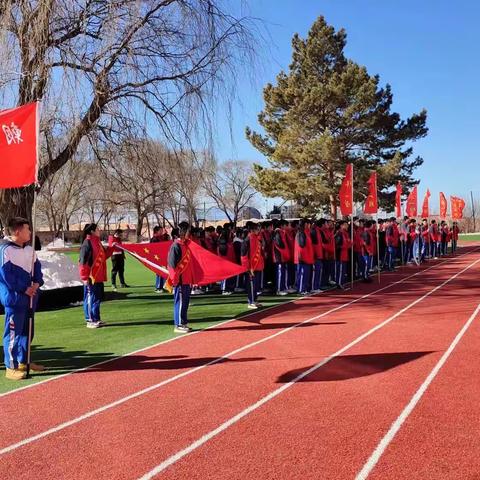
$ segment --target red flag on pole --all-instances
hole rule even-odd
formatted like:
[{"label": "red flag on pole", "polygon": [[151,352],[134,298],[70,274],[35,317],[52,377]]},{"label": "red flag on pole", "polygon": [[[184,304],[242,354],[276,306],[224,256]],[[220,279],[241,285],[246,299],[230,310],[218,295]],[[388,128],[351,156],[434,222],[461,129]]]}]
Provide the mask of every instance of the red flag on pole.
[{"label": "red flag on pole", "polygon": [[[210,252],[192,241],[188,245],[191,255],[191,265],[194,278],[194,284],[201,285],[207,285],[222,280],[239,275],[245,272],[245,268],[237,264],[224,259]],[[172,241],[164,241],[166,242],[133,244],[122,244],[119,248],[123,249],[131,254],[146,267],[155,273],[165,278],[168,278],[167,261],[168,254]]]},{"label": "red flag on pole", "polygon": [[351,163],[347,165],[346,170],[345,177],[342,183],[339,194],[340,202],[340,209],[343,216],[353,215],[353,166]]},{"label": "red flag on pole", "polygon": [[38,151],[38,102],[34,102],[21,107],[0,111],[0,188],[13,188],[20,187],[36,183],[37,179]]},{"label": "red flag on pole", "polygon": [[410,217],[416,217],[418,213],[417,208],[418,201],[418,197],[417,186],[415,186],[409,195],[407,199],[406,210],[406,214]]},{"label": "red flag on pole", "polygon": [[397,219],[402,217],[402,208],[401,201],[402,189],[402,185],[400,181],[398,183],[397,182],[395,199],[396,203],[396,215]]},{"label": "red flag on pole", "polygon": [[429,199],[431,195],[429,189],[427,189],[423,202],[422,209],[422,217],[424,218],[428,218],[429,216]]},{"label": "red flag on pole", "polygon": [[373,172],[370,177],[367,183],[369,187],[369,193],[366,199],[364,207],[364,214],[376,214],[378,211],[378,206],[377,183],[377,173]]},{"label": "red flag on pole", "polygon": [[451,201],[451,211],[452,219],[458,220],[463,218],[463,210],[465,206],[465,202],[463,199],[456,197],[452,196],[450,197]]},{"label": "red flag on pole", "polygon": [[440,192],[440,218],[445,219],[447,215],[447,201],[446,197],[443,192]]}]

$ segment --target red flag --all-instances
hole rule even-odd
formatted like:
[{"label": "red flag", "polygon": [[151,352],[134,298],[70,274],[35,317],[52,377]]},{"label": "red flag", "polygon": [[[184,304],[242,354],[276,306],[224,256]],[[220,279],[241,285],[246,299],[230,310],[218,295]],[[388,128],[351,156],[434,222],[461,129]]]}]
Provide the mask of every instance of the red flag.
[{"label": "red flag", "polygon": [[451,201],[451,213],[452,219],[458,220],[463,218],[463,210],[465,206],[465,202],[463,199],[456,197],[452,196],[450,197]]},{"label": "red flag", "polygon": [[402,208],[401,201],[402,189],[402,185],[400,181],[397,183],[396,190],[396,194],[395,198],[396,204],[396,217],[401,219],[402,215]]},{"label": "red flag", "polygon": [[[246,269],[239,265],[229,261],[210,252],[194,242],[189,242],[188,247],[191,253],[191,264],[194,277],[194,284],[199,285],[206,285],[244,273]],[[145,266],[155,273],[165,278],[168,278],[167,261],[168,254],[172,241],[165,241],[156,243],[124,244],[119,247],[130,253]]]},{"label": "red flag", "polygon": [[418,194],[417,190],[417,186],[415,186],[409,195],[407,199],[406,210],[406,214],[410,217],[416,217],[418,212],[417,213]]},{"label": "red flag", "polygon": [[38,102],[34,102],[21,107],[2,111],[0,113],[0,188],[13,188],[20,187],[36,183],[37,179],[38,151]]},{"label": "red flag", "polygon": [[353,164],[347,164],[346,170],[345,177],[342,183],[339,194],[340,202],[340,209],[343,216],[352,215],[353,213]]},{"label": "red flag", "polygon": [[424,218],[428,218],[429,216],[429,199],[431,195],[429,189],[427,189],[423,202],[422,209],[422,217]]},{"label": "red flag", "polygon": [[440,218],[445,219],[447,215],[447,200],[443,192],[440,192]]},{"label": "red flag", "polygon": [[364,214],[376,214],[378,211],[378,206],[377,183],[377,173],[373,172],[370,177],[367,183],[369,187],[369,193],[366,199],[364,207]]}]

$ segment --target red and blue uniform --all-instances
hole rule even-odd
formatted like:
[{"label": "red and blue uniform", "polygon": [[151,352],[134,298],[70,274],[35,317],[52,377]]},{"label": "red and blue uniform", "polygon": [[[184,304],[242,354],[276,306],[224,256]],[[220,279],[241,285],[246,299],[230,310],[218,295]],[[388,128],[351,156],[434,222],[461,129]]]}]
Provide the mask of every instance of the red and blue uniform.
[{"label": "red and blue uniform", "polygon": [[310,229],[303,230],[299,230],[296,235],[295,240],[294,261],[297,266],[297,291],[300,293],[305,293],[310,291],[311,287],[311,281],[312,269],[315,259],[313,244]]},{"label": "red and blue uniform", "polygon": [[[25,292],[34,282],[43,285],[43,279],[40,262],[35,257],[33,275],[31,270],[34,252],[31,246],[22,247],[8,239],[0,241],[0,300],[5,310],[5,325],[3,338],[4,362],[7,368],[16,370],[19,364],[27,364],[30,298]],[[38,294],[34,298],[33,310],[35,310]],[[32,314],[32,339],[34,331],[33,318]]]}]

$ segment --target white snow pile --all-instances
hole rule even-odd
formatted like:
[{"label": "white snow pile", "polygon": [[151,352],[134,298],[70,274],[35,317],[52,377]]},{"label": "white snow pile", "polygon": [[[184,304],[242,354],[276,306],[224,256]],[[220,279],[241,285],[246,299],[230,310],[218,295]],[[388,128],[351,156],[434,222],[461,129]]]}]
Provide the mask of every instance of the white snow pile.
[{"label": "white snow pile", "polygon": [[44,247],[46,249],[63,248],[70,247],[71,245],[71,243],[67,242],[63,242],[65,241],[61,238],[57,238]]},{"label": "white snow pile", "polygon": [[41,263],[42,267],[43,278],[45,283],[42,289],[49,290],[70,287],[80,286],[83,284],[79,279],[79,275],[77,266],[72,261],[69,257],[62,253],[42,250],[37,252],[38,259]]}]

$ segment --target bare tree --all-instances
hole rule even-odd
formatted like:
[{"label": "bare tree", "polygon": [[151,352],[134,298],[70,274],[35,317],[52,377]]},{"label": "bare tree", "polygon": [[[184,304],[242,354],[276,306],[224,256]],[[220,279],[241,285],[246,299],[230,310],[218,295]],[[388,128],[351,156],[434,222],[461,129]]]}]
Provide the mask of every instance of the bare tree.
[{"label": "bare tree", "polygon": [[[148,0],[140,2],[129,0],[1,0],[0,5],[0,101],[3,105],[19,105],[38,100],[42,100],[42,155],[38,181],[41,186],[74,156],[81,142],[86,138],[95,137],[95,141],[120,144],[125,132],[153,125],[168,141],[182,145],[189,141],[196,132],[208,132],[215,99],[231,98],[238,67],[251,63],[253,23],[247,18],[237,18],[224,9],[221,0]],[[33,188],[23,188],[0,191],[0,217],[4,220],[8,215],[17,214],[31,217]]]},{"label": "bare tree", "polygon": [[165,195],[171,188],[172,179],[169,178],[168,172],[164,166],[169,164],[170,152],[161,144],[146,140],[129,139],[118,148],[113,148],[100,153],[102,163],[104,167],[103,171],[104,195],[105,202],[109,200],[112,206],[121,206],[130,208],[135,211],[137,220],[136,229],[137,240],[141,239],[144,221],[158,210],[164,208]]},{"label": "bare tree", "polygon": [[206,171],[204,177],[204,183],[206,192],[209,198],[213,200],[217,206],[227,217],[230,222],[237,223],[241,210],[249,204],[254,199],[256,192],[250,184],[250,178],[253,173],[252,165],[249,161],[233,160],[218,165],[215,160],[211,160],[209,167]]},{"label": "bare tree", "polygon": [[43,218],[49,226],[55,238],[59,235],[60,231],[64,230],[68,230],[71,218],[81,210],[84,206],[87,191],[91,188],[93,177],[91,173],[91,166],[85,160],[81,160],[74,158],[66,167],[48,178],[44,184],[40,194],[37,206],[40,218]]}]

